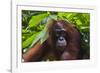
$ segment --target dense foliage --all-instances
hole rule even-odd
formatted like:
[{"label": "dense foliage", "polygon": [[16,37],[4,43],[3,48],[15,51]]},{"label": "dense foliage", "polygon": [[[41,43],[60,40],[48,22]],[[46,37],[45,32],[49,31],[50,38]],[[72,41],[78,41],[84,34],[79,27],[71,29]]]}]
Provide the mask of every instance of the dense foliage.
[{"label": "dense foliage", "polygon": [[84,53],[85,51],[85,56],[83,57],[88,58],[89,58],[90,50],[90,44],[89,46],[90,42],[90,31],[89,33],[90,27],[89,28],[90,24],[90,14],[88,13],[79,13],[75,12],[77,13],[73,12],[57,12],[41,11],[34,11],[26,10],[22,10],[22,47],[23,49],[27,49],[31,47],[40,37],[41,35],[42,37],[45,32],[43,32],[43,30],[45,27],[47,23],[50,19],[58,20],[59,19],[66,20],[76,25],[76,26],[79,30],[81,34],[81,48],[83,48]]}]

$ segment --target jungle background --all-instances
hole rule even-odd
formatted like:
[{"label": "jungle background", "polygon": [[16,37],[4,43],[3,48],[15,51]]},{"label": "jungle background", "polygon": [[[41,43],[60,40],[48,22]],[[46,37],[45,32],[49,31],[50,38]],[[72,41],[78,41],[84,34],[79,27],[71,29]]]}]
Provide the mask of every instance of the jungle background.
[{"label": "jungle background", "polygon": [[[83,50],[84,54],[83,58],[85,59],[89,59],[90,57],[90,15],[89,13],[85,13],[69,12],[63,12],[47,11],[38,11],[26,10],[22,10],[22,49],[23,53],[24,53],[36,43],[37,40],[41,38],[43,43],[44,39],[45,40],[44,38],[46,38],[45,34],[45,30],[44,30],[48,21],[52,19],[56,20],[60,19],[68,21],[74,24],[79,30],[81,34],[81,47]],[[43,36],[45,37],[43,38],[40,37]]]}]

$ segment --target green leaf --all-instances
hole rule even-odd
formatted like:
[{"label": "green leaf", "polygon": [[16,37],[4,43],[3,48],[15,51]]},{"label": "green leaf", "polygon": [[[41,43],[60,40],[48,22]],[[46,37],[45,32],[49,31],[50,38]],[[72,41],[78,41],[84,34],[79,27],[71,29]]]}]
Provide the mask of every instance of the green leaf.
[{"label": "green leaf", "polygon": [[46,41],[48,37],[47,26],[46,26],[43,31],[42,30],[40,37],[41,35],[41,44],[45,41]]},{"label": "green leaf", "polygon": [[80,20],[76,20],[76,24],[78,25],[82,25],[82,22]]},{"label": "green leaf", "polygon": [[28,28],[34,27],[39,23],[45,18],[49,15],[46,13],[42,13],[44,14],[35,15],[37,16],[32,16],[31,21],[30,19],[29,24]]},{"label": "green leaf", "polygon": [[23,42],[22,44],[22,48],[25,48],[29,46],[35,38],[37,34],[39,34],[40,33],[36,33],[36,34],[34,34]]},{"label": "green leaf", "polygon": [[40,31],[38,35],[37,33],[37,35],[34,40],[33,39],[31,46],[30,44],[30,48],[38,41],[40,40],[41,44],[45,41],[47,40],[48,36],[47,30],[47,26],[45,26],[45,27],[41,32]]},{"label": "green leaf", "polygon": [[52,19],[57,20],[57,16],[55,15],[49,15],[49,18]]}]

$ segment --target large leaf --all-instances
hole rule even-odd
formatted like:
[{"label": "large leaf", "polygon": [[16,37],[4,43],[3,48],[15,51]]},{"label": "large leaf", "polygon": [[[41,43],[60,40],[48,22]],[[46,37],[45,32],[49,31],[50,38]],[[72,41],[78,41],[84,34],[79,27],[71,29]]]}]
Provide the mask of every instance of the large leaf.
[{"label": "large leaf", "polygon": [[31,21],[30,19],[28,28],[30,28],[36,26],[36,24],[40,23],[43,19],[47,17],[49,15],[46,13],[42,13],[44,14],[35,15],[37,16],[32,16]]},{"label": "large leaf", "polygon": [[37,34],[34,34],[23,42],[22,44],[22,48],[25,48],[29,46],[35,38],[37,35],[38,34],[40,33],[35,33]]},{"label": "large leaf", "polygon": [[38,35],[37,33],[37,35],[34,40],[33,39],[31,46],[30,44],[30,48],[35,44],[36,44],[37,41],[40,41],[41,43],[41,44],[45,41],[46,41],[48,37],[47,29],[46,25],[45,27],[41,32],[40,31]]},{"label": "large leaf", "polygon": [[[41,44],[46,40],[47,40],[48,36],[47,31],[47,27],[45,25],[45,27],[42,31],[38,32],[35,33],[37,34],[34,34],[26,40],[23,42],[22,47],[24,48],[28,47],[31,48],[33,46],[35,46],[33,45],[37,43],[36,42],[40,40]],[[29,45],[30,45],[31,46],[29,46]]]},{"label": "large leaf", "polygon": [[43,31],[42,30],[40,37],[41,35],[41,44],[45,41],[46,41],[48,37],[47,27],[46,25]]}]

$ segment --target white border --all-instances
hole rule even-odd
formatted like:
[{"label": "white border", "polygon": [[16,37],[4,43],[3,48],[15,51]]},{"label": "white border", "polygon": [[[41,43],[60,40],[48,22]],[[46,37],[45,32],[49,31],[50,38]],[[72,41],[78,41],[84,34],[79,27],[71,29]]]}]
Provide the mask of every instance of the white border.
[{"label": "white border", "polygon": [[[72,7],[74,6],[61,5],[55,6],[50,5],[52,6],[36,5],[16,5],[15,11],[16,9],[16,15],[13,11],[12,16],[12,72],[17,72],[17,73],[21,71],[23,72],[24,71],[38,71],[49,70],[53,70],[66,69],[81,68],[92,67],[96,65],[96,48],[97,50],[96,46],[97,48],[96,43],[96,38],[93,38],[97,36],[95,35],[96,31],[96,10],[93,9],[95,8],[83,8],[85,7],[80,8],[76,6]],[[52,62],[38,62],[26,63],[22,63],[21,58],[21,10],[33,10],[48,11],[54,11],[73,12],[90,13],[90,39],[91,40],[90,45],[90,60],[80,60],[68,61],[64,61],[56,62],[58,61]]]}]

